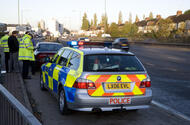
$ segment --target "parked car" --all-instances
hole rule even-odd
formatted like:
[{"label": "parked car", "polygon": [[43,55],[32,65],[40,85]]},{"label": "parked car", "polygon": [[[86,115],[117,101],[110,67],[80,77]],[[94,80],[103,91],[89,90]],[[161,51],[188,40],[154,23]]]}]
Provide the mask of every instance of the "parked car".
[{"label": "parked car", "polygon": [[78,38],[78,42],[81,41],[85,42],[89,42],[91,40],[87,37],[80,37],[82,38]]},{"label": "parked car", "polygon": [[40,82],[40,87],[42,90],[47,89],[51,91],[57,98],[59,102],[59,109],[62,114],[67,114],[69,109],[81,111],[111,111],[117,109],[135,110],[139,109],[148,108],[152,99],[152,94],[150,77],[141,62],[137,58],[134,54],[116,49],[102,48],[92,48],[76,49],[68,47],[64,47],[58,51],[58,53],[54,56],[52,60],[42,65],[41,69]]},{"label": "parked car", "polygon": [[112,44],[112,47],[118,49],[120,49],[128,51],[129,49],[129,43],[127,38],[117,38],[117,40],[116,38]]},{"label": "parked car", "polygon": [[34,53],[36,61],[36,65],[37,67],[41,67],[41,65],[46,61],[44,60],[46,56],[52,57],[56,54],[59,49],[63,47],[63,45],[59,43],[51,42],[38,42],[35,48],[36,48]]}]

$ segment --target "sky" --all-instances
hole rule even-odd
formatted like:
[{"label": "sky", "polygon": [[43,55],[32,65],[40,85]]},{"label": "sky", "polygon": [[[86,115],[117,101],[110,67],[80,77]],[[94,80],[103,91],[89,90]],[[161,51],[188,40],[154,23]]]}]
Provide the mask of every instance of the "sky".
[{"label": "sky", "polygon": [[[158,13],[164,18],[165,18],[171,15],[175,15],[178,9],[183,11],[190,9],[190,0],[19,0],[20,2],[20,17],[21,23],[25,23],[29,22],[33,27],[37,26],[37,22],[41,20],[45,20],[46,21],[53,18],[56,19],[66,27],[75,30],[80,29],[82,17],[85,11],[90,22],[93,17],[94,13],[96,13],[98,17],[98,21],[100,21],[102,16],[105,12],[105,4],[106,6],[106,12],[108,16],[108,21],[109,23],[118,21],[118,15],[120,10],[122,12],[123,20],[124,21],[128,20],[129,16],[129,13],[131,13],[134,21],[137,14],[140,19],[142,19],[144,14],[147,17],[151,11],[155,17]],[[0,0],[0,23],[17,24],[18,22],[18,0]],[[106,5],[105,2],[106,1]]]}]

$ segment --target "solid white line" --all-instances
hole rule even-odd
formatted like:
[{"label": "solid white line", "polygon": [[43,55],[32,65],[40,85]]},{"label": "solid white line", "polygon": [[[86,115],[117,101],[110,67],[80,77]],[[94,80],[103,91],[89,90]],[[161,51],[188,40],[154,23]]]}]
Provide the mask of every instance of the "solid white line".
[{"label": "solid white line", "polygon": [[182,114],[182,113],[175,110],[167,106],[156,101],[152,100],[152,102],[151,103],[156,106],[162,109],[167,111],[167,112],[172,114],[176,116],[186,120],[190,122],[190,117],[184,114]]}]

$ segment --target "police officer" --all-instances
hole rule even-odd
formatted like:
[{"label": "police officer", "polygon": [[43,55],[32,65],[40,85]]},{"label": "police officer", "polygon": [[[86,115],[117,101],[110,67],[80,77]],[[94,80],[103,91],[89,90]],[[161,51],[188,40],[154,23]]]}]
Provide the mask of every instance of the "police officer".
[{"label": "police officer", "polygon": [[3,47],[3,49],[5,57],[5,65],[6,71],[8,74],[9,70],[9,61],[10,55],[9,51],[8,42],[9,34],[8,36],[9,32],[7,31],[4,32],[5,35],[0,39],[1,47]]},{"label": "police officer", "polygon": [[34,53],[33,49],[34,50],[33,44],[31,40],[32,38],[32,34],[30,32],[26,32],[22,39],[21,39],[19,47],[19,60],[22,60],[23,62],[23,69],[22,73],[23,79],[31,79],[30,75],[29,77],[28,75],[29,71],[30,61],[35,61]]},{"label": "police officer", "polygon": [[9,37],[8,42],[9,49],[10,53],[10,72],[13,72],[15,70],[17,73],[19,70],[18,56],[19,44],[17,38],[18,31],[13,31],[11,36]]}]

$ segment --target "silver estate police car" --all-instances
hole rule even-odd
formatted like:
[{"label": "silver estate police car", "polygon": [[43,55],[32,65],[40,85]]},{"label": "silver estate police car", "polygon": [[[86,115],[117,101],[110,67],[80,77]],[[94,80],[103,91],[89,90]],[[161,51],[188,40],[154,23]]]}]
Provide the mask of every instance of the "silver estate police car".
[{"label": "silver estate police car", "polygon": [[53,59],[46,63],[42,65],[41,70],[41,76],[40,85],[41,89],[48,89],[57,96],[59,103],[59,109],[62,114],[66,114],[69,109],[81,111],[111,111],[115,109],[120,109],[133,110],[145,108],[148,108],[152,99],[152,95],[151,84],[150,78],[142,64],[135,55],[129,52],[123,51],[118,49],[100,48],[90,48],[76,49],[68,47],[63,47],[65,48],[60,49]]}]

